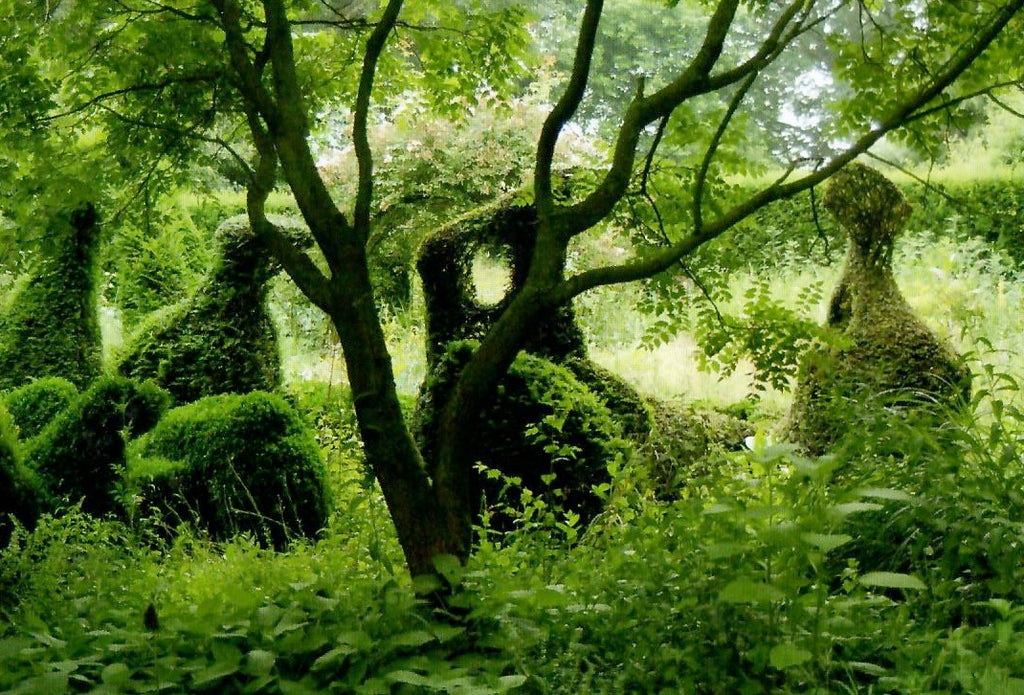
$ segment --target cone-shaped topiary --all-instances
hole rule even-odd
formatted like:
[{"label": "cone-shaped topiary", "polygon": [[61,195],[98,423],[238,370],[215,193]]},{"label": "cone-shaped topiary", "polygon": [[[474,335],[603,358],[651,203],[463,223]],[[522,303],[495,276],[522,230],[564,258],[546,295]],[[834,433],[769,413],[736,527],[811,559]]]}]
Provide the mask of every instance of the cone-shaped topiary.
[{"label": "cone-shaped topiary", "polygon": [[101,358],[101,337],[97,314],[96,268],[99,231],[97,214],[90,204],[55,220],[48,229],[49,240],[57,253],[41,262],[38,268],[12,291],[6,308],[0,311],[0,390],[19,387],[31,379],[49,376],[63,376],[81,388],[99,374]]},{"label": "cone-shaped topiary", "polygon": [[27,384],[4,394],[2,400],[18,428],[20,439],[26,441],[38,435],[53,418],[70,405],[79,393],[76,387],[69,380],[59,377],[46,377],[41,379],[34,380]]},{"label": "cone-shaped topiary", "polygon": [[293,537],[313,537],[327,524],[328,508],[324,484],[324,466],[318,445],[297,412],[281,396],[260,392],[243,395],[220,395],[206,398],[169,411],[153,431],[130,445],[126,484],[134,503],[133,516],[154,514],[171,527],[190,521],[216,539],[226,539],[243,532],[252,532],[260,542],[281,550]]},{"label": "cone-shaped topiary", "polygon": [[[162,310],[141,324],[120,361],[118,372],[129,377],[154,380],[169,391],[179,404],[210,395],[275,389],[280,383],[280,360],[275,329],[266,308],[268,282],[279,269],[265,245],[251,230],[247,216],[235,216],[222,223],[217,233],[221,248],[220,262],[210,277],[190,299]],[[289,218],[274,218],[273,223],[298,239],[309,239],[304,226]]]},{"label": "cone-shaped topiary", "polygon": [[0,404],[0,549],[7,546],[13,526],[11,520],[12,515],[19,523],[31,528],[40,514],[47,506],[47,499],[41,483],[31,470],[23,465],[14,423],[5,409]]},{"label": "cone-shaped topiary", "polygon": [[51,493],[72,503],[82,500],[82,510],[99,515],[115,511],[120,507],[115,498],[115,488],[124,467],[125,440],[139,435],[153,427],[170,403],[169,394],[151,382],[138,382],[122,377],[102,377],[76,399],[28,443],[25,459],[28,466],[38,474]]},{"label": "cone-shaped topiary", "polygon": [[[603,401],[564,367],[537,356],[521,352],[502,381],[495,399],[482,415],[478,435],[472,445],[472,458],[506,477],[520,479],[523,486],[552,504],[578,513],[585,522],[601,510],[601,501],[591,488],[610,481],[608,464],[627,451],[620,427]],[[414,423],[417,439],[428,462],[436,460],[435,434],[438,426],[438,407],[445,402],[456,377],[477,345],[472,340],[451,343],[447,352],[425,383],[418,400]],[[475,482],[478,491],[491,503],[498,501],[506,481],[481,474]],[[493,520],[496,529],[509,530],[508,518],[498,515]]]},{"label": "cone-shaped topiary", "polygon": [[844,435],[857,418],[857,411],[876,404],[912,406],[918,409],[935,404],[955,407],[969,399],[970,375],[948,345],[944,344],[917,318],[901,294],[893,276],[892,259],[894,241],[910,213],[910,206],[897,187],[874,169],[853,163],[832,178],[823,203],[850,236],[845,268],[830,305],[828,323],[843,335],[839,345],[828,349],[814,349],[804,358],[786,428],[789,437],[813,453],[823,453]]}]

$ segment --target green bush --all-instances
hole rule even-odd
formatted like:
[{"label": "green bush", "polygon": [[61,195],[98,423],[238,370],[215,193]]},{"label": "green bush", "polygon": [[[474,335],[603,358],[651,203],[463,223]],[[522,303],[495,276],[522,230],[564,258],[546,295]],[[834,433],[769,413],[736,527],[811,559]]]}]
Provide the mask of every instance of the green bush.
[{"label": "green bush", "polygon": [[169,395],[150,381],[141,383],[122,377],[104,377],[99,379],[51,422],[30,443],[24,460],[38,474],[54,496],[66,498],[72,504],[82,499],[82,510],[100,515],[118,510],[115,489],[124,466],[125,440],[139,435],[153,427],[169,404]]},{"label": "green bush", "polygon": [[69,381],[61,377],[45,377],[33,381],[23,386],[5,393],[2,400],[18,429],[20,440],[25,441],[39,434],[43,429],[56,415],[69,406],[79,393],[76,387]]},{"label": "green bush", "polygon": [[[130,340],[118,368],[121,375],[141,379],[152,379],[169,390],[179,404],[211,395],[276,389],[280,383],[280,360],[275,329],[266,307],[269,280],[279,269],[266,248],[251,232],[247,217],[234,217],[225,221],[218,230],[223,257],[211,276],[190,299],[165,309],[143,322]],[[280,225],[290,224],[289,220],[279,220]],[[294,224],[292,231],[299,235],[298,226]]]},{"label": "green bush", "polygon": [[31,527],[44,506],[45,497],[40,481],[32,472],[23,465],[14,422],[6,410],[0,404],[0,548],[5,547],[9,541],[12,527],[9,517],[13,516],[19,523]]},{"label": "green bush", "polygon": [[326,524],[328,513],[323,461],[317,444],[299,414],[280,396],[256,391],[247,395],[216,395],[169,411],[153,431],[130,446],[126,485],[136,517],[154,515],[170,527],[190,521],[217,539],[226,539],[240,533],[252,533],[263,544],[281,549],[294,537],[314,537]]},{"label": "green bush", "polygon": [[[485,499],[499,511],[506,505],[518,509],[519,501],[504,494],[509,487],[521,487],[542,498],[549,505],[578,514],[585,522],[601,510],[601,498],[593,488],[610,483],[609,464],[627,451],[621,429],[609,409],[596,394],[580,382],[568,369],[528,353],[520,353],[501,384],[495,400],[482,414],[477,436],[471,447],[471,458],[484,466],[475,484]],[[460,341],[451,344],[426,382],[419,398],[413,425],[427,462],[436,460],[436,430],[439,414],[438,407],[445,402],[455,379],[475,348],[474,341]],[[507,530],[510,517],[503,512],[492,518],[496,528]]]},{"label": "green bush", "polygon": [[52,376],[66,377],[80,389],[99,374],[101,358],[101,334],[97,315],[96,250],[99,234],[96,212],[90,206],[73,211],[69,217],[55,220],[46,232],[56,250],[14,288],[0,317],[0,390],[20,387],[31,379]]}]

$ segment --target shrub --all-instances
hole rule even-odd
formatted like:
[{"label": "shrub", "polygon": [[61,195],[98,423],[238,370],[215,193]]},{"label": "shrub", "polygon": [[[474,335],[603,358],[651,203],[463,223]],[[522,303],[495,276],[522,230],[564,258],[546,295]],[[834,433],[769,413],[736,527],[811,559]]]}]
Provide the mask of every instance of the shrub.
[{"label": "shrub", "polygon": [[25,441],[39,434],[50,421],[63,410],[68,407],[78,394],[76,387],[69,381],[61,377],[46,377],[33,381],[3,395],[3,402],[17,427],[21,441]]},{"label": "shrub", "polygon": [[99,235],[95,210],[89,206],[75,210],[67,219],[57,219],[46,232],[57,250],[53,256],[47,258],[12,291],[7,308],[0,320],[0,390],[22,386],[31,379],[49,376],[63,376],[81,388],[99,374],[101,358],[101,336],[97,313],[95,252]]},{"label": "shrub", "polygon": [[[476,485],[486,500],[497,504],[509,482],[515,482],[552,505],[579,514],[584,521],[593,517],[601,508],[600,497],[593,488],[610,482],[608,464],[626,451],[621,430],[608,408],[596,394],[584,385],[566,368],[531,354],[521,352],[501,383],[494,402],[483,412],[477,438],[472,446],[471,458],[483,465],[485,472],[478,477]],[[472,340],[452,343],[425,383],[418,402],[414,422],[417,438],[428,462],[436,461],[436,431],[439,415],[438,408],[445,402],[457,376],[475,348]],[[499,514],[495,526],[507,530],[508,520]]]},{"label": "shrub", "polygon": [[281,549],[295,536],[314,537],[325,525],[329,511],[324,484],[324,464],[316,443],[298,413],[278,395],[256,392],[247,395],[217,395],[171,410],[151,432],[130,446],[126,485],[134,512],[145,515],[152,513],[170,527],[189,520],[216,539],[226,539],[240,533],[251,532],[261,543]]},{"label": "shrub", "polygon": [[82,500],[82,509],[93,514],[105,514],[116,510],[115,487],[124,466],[125,440],[139,435],[153,427],[170,402],[168,394],[151,382],[139,383],[123,377],[102,377],[74,401],[32,440],[26,454],[26,463],[37,472],[54,496],[67,498],[72,503]]},{"label": "shrub", "polygon": [[[233,217],[225,221],[217,231],[223,254],[218,267],[190,299],[165,309],[143,322],[132,338],[118,368],[122,375],[143,379],[152,379],[169,390],[179,404],[211,395],[275,389],[280,383],[280,360],[275,329],[266,308],[268,282],[278,269],[264,245],[250,230],[247,217]],[[284,219],[275,222],[289,227],[298,237],[300,227]]]},{"label": "shrub", "polygon": [[22,464],[21,452],[18,444],[14,422],[6,410],[0,404],[0,548],[5,547],[9,541],[12,527],[9,517],[13,516],[19,523],[31,527],[44,505],[45,496],[38,478]]}]

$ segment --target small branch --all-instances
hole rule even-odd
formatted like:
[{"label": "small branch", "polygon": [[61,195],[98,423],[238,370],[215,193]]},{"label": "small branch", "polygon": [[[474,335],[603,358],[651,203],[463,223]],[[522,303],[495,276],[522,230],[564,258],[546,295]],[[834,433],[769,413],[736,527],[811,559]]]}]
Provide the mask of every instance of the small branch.
[{"label": "small branch", "polygon": [[740,87],[730,102],[725,115],[720,122],[705,153],[703,160],[696,173],[693,196],[693,215],[694,233],[700,234],[703,224],[702,209],[705,186],[711,164],[731,121],[749,90],[760,74],[754,71]]},{"label": "small branch", "polygon": [[370,235],[370,211],[373,189],[373,158],[368,139],[367,122],[373,85],[378,62],[388,37],[394,26],[403,5],[403,0],[390,0],[382,17],[367,41],[356,99],[353,128],[353,141],[358,167],[358,187],[353,216],[354,229],[358,238],[365,244]]},{"label": "small branch", "polygon": [[601,15],[603,8],[603,0],[587,0],[577,42],[572,71],[567,87],[544,121],[538,141],[534,180],[535,203],[541,215],[548,215],[554,206],[554,197],[552,193],[551,174],[554,153],[561,130],[577,110],[585,93]]}]

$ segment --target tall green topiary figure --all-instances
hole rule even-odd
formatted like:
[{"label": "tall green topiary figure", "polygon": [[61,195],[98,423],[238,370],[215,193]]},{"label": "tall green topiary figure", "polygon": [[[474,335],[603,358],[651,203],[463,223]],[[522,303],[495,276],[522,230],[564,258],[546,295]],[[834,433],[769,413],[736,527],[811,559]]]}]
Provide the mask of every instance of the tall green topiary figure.
[{"label": "tall green topiary figure", "polygon": [[15,426],[8,412],[0,404],[0,549],[7,546],[13,527],[11,516],[22,524],[31,528],[40,514],[47,506],[47,498],[40,481],[23,463]]},{"label": "tall green topiary figure", "polygon": [[833,295],[828,312],[828,323],[843,335],[838,347],[811,350],[803,361],[787,427],[789,437],[813,453],[822,453],[843,437],[856,421],[858,410],[878,404],[912,407],[919,412],[932,404],[955,406],[969,399],[970,375],[950,347],[939,340],[914,314],[900,292],[893,275],[892,260],[894,242],[910,214],[910,205],[896,186],[874,169],[853,163],[834,176],[822,202],[849,235],[849,248],[842,277]]},{"label": "tall green topiary figure", "polygon": [[48,228],[49,241],[58,251],[42,261],[37,269],[12,292],[7,306],[0,313],[0,390],[19,387],[33,378],[61,376],[82,388],[100,373],[101,337],[97,314],[96,254],[99,238],[98,216],[92,205],[85,205],[53,221]]},{"label": "tall green topiary figure", "polygon": [[290,539],[301,537],[313,538],[326,525],[329,512],[324,482],[324,465],[318,445],[297,412],[278,395],[256,392],[248,394],[211,396],[170,411],[151,432],[130,446],[126,485],[133,503],[133,517],[155,515],[170,527],[188,521],[221,540],[246,532],[253,533],[261,543],[280,549],[285,547]]},{"label": "tall green topiary figure", "polygon": [[[123,376],[154,380],[169,391],[178,403],[190,402],[209,395],[276,389],[280,383],[280,360],[275,329],[266,308],[269,281],[279,269],[265,245],[251,230],[247,216],[236,216],[224,221],[216,232],[221,251],[220,261],[208,279],[190,299],[162,310],[141,325],[129,343],[117,369]],[[305,226],[286,218],[276,218],[272,221],[297,239],[306,239]]]},{"label": "tall green topiary figure", "polygon": [[40,477],[54,497],[65,498],[72,504],[81,500],[83,510],[99,515],[116,511],[121,507],[116,499],[115,488],[125,464],[124,455],[126,440],[144,433],[154,426],[169,404],[169,395],[151,382],[139,382],[116,376],[99,378],[26,445],[25,462]]}]

